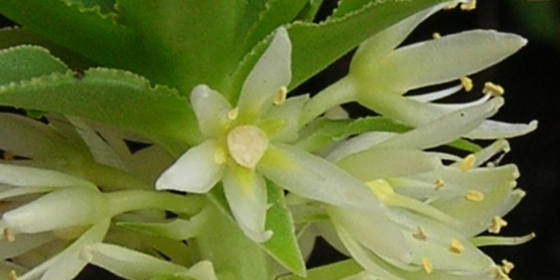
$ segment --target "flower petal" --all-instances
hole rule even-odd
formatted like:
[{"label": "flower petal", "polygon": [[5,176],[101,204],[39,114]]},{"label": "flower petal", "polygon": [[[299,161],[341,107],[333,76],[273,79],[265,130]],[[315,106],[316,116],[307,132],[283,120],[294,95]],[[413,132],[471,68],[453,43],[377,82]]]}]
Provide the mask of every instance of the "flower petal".
[{"label": "flower petal", "polygon": [[224,175],[223,181],[225,195],[231,210],[239,226],[246,236],[258,243],[262,243],[268,240],[272,236],[272,232],[265,230],[267,203],[266,183],[263,176],[251,170],[240,167],[234,166],[227,169]]},{"label": "flower petal", "polygon": [[63,173],[56,171],[38,168],[13,165],[0,163],[0,184],[4,184],[17,187],[35,188],[44,187],[62,188],[65,187],[76,187],[97,188],[94,184],[88,181]]},{"label": "flower petal", "polygon": [[343,207],[352,208],[376,210],[381,210],[384,208],[380,203],[360,181],[331,163],[321,158],[302,151],[296,148],[281,144],[276,143],[270,145],[267,151],[257,167],[258,171],[262,172],[265,176],[281,187],[286,189],[298,195],[309,199],[316,200]]},{"label": "flower petal", "polygon": [[512,124],[503,122],[499,122],[490,120],[486,120],[478,127],[473,131],[465,135],[466,138],[479,139],[490,139],[509,138],[521,136],[529,133],[533,131],[537,128],[538,123],[535,119],[528,124]]},{"label": "flower petal", "polygon": [[478,72],[499,62],[515,52],[525,45],[527,41],[518,35],[482,30],[473,30],[450,35],[439,39],[422,42],[400,48],[390,55],[370,66],[370,79],[368,83],[377,87],[370,89],[387,94],[395,93],[402,94],[412,89],[448,82]]},{"label": "flower petal", "polygon": [[224,131],[227,123],[229,122],[228,118],[228,114],[232,109],[230,104],[220,93],[215,91],[204,85],[198,85],[192,90],[190,98],[191,104],[195,113],[200,129],[204,136],[211,138],[216,137],[219,133]]},{"label": "flower petal", "polygon": [[197,193],[206,193],[220,180],[223,174],[224,166],[216,161],[216,157],[222,156],[215,140],[207,140],[201,144],[190,149],[184,154],[174,163],[167,170],[163,172],[156,182],[155,186],[157,190],[172,190]]},{"label": "flower petal", "polygon": [[286,29],[280,26],[276,31],[274,36],[268,48],[259,59],[252,70],[249,74],[244,83],[239,97],[238,106],[240,109],[240,114],[251,116],[256,116],[267,111],[273,105],[273,97],[281,88],[289,85],[291,78],[291,43]]}]

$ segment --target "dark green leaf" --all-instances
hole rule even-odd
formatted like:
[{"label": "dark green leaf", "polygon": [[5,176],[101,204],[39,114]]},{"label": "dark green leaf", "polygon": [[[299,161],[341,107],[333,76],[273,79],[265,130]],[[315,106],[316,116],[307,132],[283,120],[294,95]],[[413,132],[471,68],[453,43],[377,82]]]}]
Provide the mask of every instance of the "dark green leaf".
[{"label": "dark green leaf", "polygon": [[0,86],[8,84],[11,82],[15,83],[23,80],[27,80],[32,78],[57,72],[58,73],[64,73],[68,71],[66,65],[58,59],[50,55],[50,54],[47,50],[40,47],[32,46],[20,46],[2,50],[0,50]]},{"label": "dark green leaf", "polygon": [[363,271],[364,269],[352,259],[346,260],[312,269],[308,271],[307,277],[301,277],[293,275],[288,275],[279,277],[278,280],[339,280],[359,273]]},{"label": "dark green leaf", "polygon": [[57,73],[0,87],[0,104],[4,105],[84,117],[107,124],[138,134],[164,146],[172,153],[179,154],[187,147],[187,143],[193,145],[199,142],[200,136],[192,111],[188,106],[186,100],[178,95],[176,90],[160,86],[152,87],[146,79],[126,71],[103,69],[91,69],[77,75],[72,72],[61,74]]}]

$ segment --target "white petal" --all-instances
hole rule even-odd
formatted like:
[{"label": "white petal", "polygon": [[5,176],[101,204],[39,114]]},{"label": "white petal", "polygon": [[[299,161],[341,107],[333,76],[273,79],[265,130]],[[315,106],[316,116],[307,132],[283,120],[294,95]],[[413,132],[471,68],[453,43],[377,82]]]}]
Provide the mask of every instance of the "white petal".
[{"label": "white petal", "polygon": [[238,106],[240,109],[240,114],[248,114],[254,116],[254,114],[259,114],[265,111],[273,105],[273,96],[278,92],[281,87],[287,87],[291,79],[291,43],[286,29],[280,26],[276,31],[274,36],[268,48],[259,59],[252,70],[249,74],[244,83],[239,98]]},{"label": "white petal", "polygon": [[190,149],[184,154],[159,177],[155,184],[157,190],[173,190],[197,193],[207,193],[222,177],[224,168],[223,164],[217,163],[216,157],[221,157],[220,153],[226,151],[219,151],[215,140],[207,140],[201,144]]},{"label": "white petal", "polygon": [[470,132],[476,128],[487,118],[495,114],[503,104],[503,98],[495,98],[485,103],[477,106],[460,110],[443,116],[425,125],[387,140],[377,145],[376,148],[396,148],[403,147],[408,148],[423,149],[435,147],[455,140]]},{"label": "white petal", "polygon": [[302,151],[296,148],[276,143],[270,145],[267,151],[256,168],[271,180],[281,187],[302,197],[344,207],[375,210],[381,210],[383,207],[380,203],[364,185],[360,181],[331,163],[321,158]]},{"label": "white petal", "polygon": [[363,71],[363,74],[369,73],[368,68],[387,55],[403,42],[408,35],[424,20],[434,13],[442,9],[447,4],[440,4],[422,11],[421,11],[378,33],[361,44],[354,56],[350,67],[352,72],[356,72]]},{"label": "white petal", "polygon": [[438,167],[440,160],[436,157],[420,151],[408,149],[388,149],[374,147],[367,150],[353,154],[338,161],[337,165],[361,181],[366,182],[377,179],[405,176],[432,171]]},{"label": "white petal", "polygon": [[224,131],[228,122],[228,114],[232,109],[230,104],[220,93],[215,91],[204,85],[198,85],[192,90],[190,98],[191,104],[195,113],[201,131],[206,137],[211,138],[216,137],[219,133]]},{"label": "white petal", "polygon": [[272,141],[277,141],[285,143],[296,140],[298,135],[298,122],[302,112],[303,107],[309,99],[309,95],[304,95],[288,98],[281,106],[274,106],[266,113],[265,118],[261,121],[265,124],[268,122],[280,123],[281,127],[270,137]]},{"label": "white petal", "polygon": [[38,199],[6,213],[2,216],[2,220],[7,228],[9,228],[15,232],[34,233],[82,225],[92,224],[107,216],[109,211],[106,198],[97,190],[90,188],[66,188],[43,196]]},{"label": "white petal", "polygon": [[336,162],[343,158],[356,153],[363,151],[391,138],[399,134],[390,132],[374,131],[376,132],[367,132],[356,136],[342,142],[337,145],[329,153],[326,158],[328,160],[332,162]]},{"label": "white petal", "polygon": [[267,200],[266,183],[262,175],[242,167],[233,167],[227,169],[224,175],[223,182],[225,195],[231,210],[239,226],[246,236],[258,243],[262,243],[268,240],[272,235],[272,231],[265,231],[265,225],[267,205]]},{"label": "white petal", "polygon": [[75,278],[83,268],[87,265],[87,261],[81,260],[78,256],[78,252],[73,252],[70,254],[68,254],[62,257],[58,261],[48,268],[40,279],[41,280],[71,280]]},{"label": "white petal", "polygon": [[535,130],[538,124],[536,120],[532,121],[528,124],[512,124],[503,122],[499,122],[490,120],[485,120],[481,125],[471,132],[464,136],[473,139],[490,139],[509,138],[521,136],[529,133]]},{"label": "white petal", "polygon": [[461,90],[463,87],[462,85],[458,85],[453,87],[438,91],[419,95],[409,96],[406,98],[420,102],[424,102],[424,103],[433,101],[441,99],[449,96]]},{"label": "white petal", "polygon": [[436,40],[427,41],[400,48],[383,60],[378,62],[372,70],[370,84],[375,84],[379,89],[387,94],[392,93],[402,94],[412,89],[448,82],[478,72],[499,62],[515,52],[525,45],[527,41],[523,38],[514,34],[500,33],[495,31],[473,30],[446,36]]},{"label": "white petal", "polygon": [[147,280],[163,275],[187,272],[187,268],[156,258],[152,256],[123,247],[115,245],[100,243],[96,243],[83,248],[80,255],[92,264],[98,266],[126,279]]},{"label": "white petal", "polygon": [[0,163],[0,183],[17,187],[29,187],[33,188],[38,187],[53,187],[57,188],[70,187],[78,187],[97,188],[94,184],[88,181],[63,173],[56,171],[38,168],[12,165]]},{"label": "white petal", "polygon": [[368,211],[329,207],[327,210],[331,218],[337,229],[342,228],[349,233],[352,238],[379,256],[397,266],[407,266],[412,260],[410,244],[405,239],[399,226],[387,217],[385,213],[374,211]]}]

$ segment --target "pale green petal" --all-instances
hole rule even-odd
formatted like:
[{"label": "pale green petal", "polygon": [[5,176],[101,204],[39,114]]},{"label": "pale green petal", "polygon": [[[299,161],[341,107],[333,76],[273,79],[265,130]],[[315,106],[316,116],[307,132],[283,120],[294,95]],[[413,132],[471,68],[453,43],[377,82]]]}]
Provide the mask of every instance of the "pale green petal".
[{"label": "pale green petal", "polygon": [[78,187],[97,188],[94,184],[88,181],[63,173],[56,171],[38,168],[13,165],[0,163],[0,184],[11,185],[9,186],[30,188],[47,187],[59,188],[68,187]]},{"label": "pale green petal", "polygon": [[228,121],[228,114],[232,109],[230,104],[220,93],[215,91],[204,85],[198,85],[192,90],[190,98],[191,104],[195,113],[201,132],[207,137],[211,138],[215,137],[220,133],[225,131]]},{"label": "pale green petal", "polygon": [[319,157],[310,154],[293,147],[277,143],[270,144],[267,151],[257,167],[258,171],[262,172],[266,177],[274,182],[281,187],[302,197],[335,205],[350,208],[380,210],[384,207],[380,203],[360,181],[331,163]]},{"label": "pale green petal", "polygon": [[283,87],[288,87],[291,79],[291,43],[286,29],[280,26],[276,31],[274,36],[268,48],[259,59],[249,74],[244,83],[239,98],[238,106],[241,114],[249,116],[256,116],[267,111],[272,106],[274,95]]},{"label": "pale green petal", "polygon": [[218,279],[216,275],[215,276],[214,268],[211,262],[206,260],[203,260],[191,266],[187,272],[178,274],[176,275],[187,276],[196,280],[216,280]]},{"label": "pale green petal", "polygon": [[[269,123],[273,126],[278,126],[280,127],[273,132],[275,134],[269,135],[271,140],[285,143],[287,142],[291,142],[297,139],[298,135],[298,122],[304,105],[309,99],[309,95],[304,95],[288,98],[281,106],[273,106],[266,114],[261,122],[265,125]],[[260,127],[268,131],[266,127]]]},{"label": "pale green petal", "polygon": [[217,163],[216,157],[219,157],[221,152],[216,149],[218,149],[216,141],[212,140],[207,140],[201,144],[190,149],[184,154],[159,177],[155,184],[156,190],[172,190],[197,193],[207,193],[221,178],[224,171],[224,165]]},{"label": "pale green petal", "polygon": [[132,222],[117,222],[116,224],[119,226],[142,234],[159,236],[175,240],[186,240],[194,237],[199,233],[198,231],[200,226],[203,222],[200,216],[194,216],[191,220],[175,219],[169,222],[162,223]]},{"label": "pale green petal", "polygon": [[373,65],[393,51],[397,46],[401,44],[410,33],[423,21],[436,12],[442,9],[447,4],[443,3],[417,13],[382,31],[362,43],[356,52],[354,56],[350,67],[352,72],[363,72],[359,74],[367,75],[369,66]]},{"label": "pale green petal", "polygon": [[347,140],[343,141],[335,146],[329,153],[326,158],[328,160],[332,162],[336,162],[347,156],[363,151],[372,147],[378,144],[398,135],[397,133],[377,131],[373,132],[368,132],[358,135]]},{"label": "pale green petal", "polygon": [[534,120],[527,124],[512,124],[508,123],[489,120],[485,120],[478,128],[473,131],[465,135],[466,138],[479,139],[490,139],[509,138],[521,136],[529,133],[537,129],[538,122]]},{"label": "pale green petal", "polygon": [[384,212],[368,211],[330,207],[327,210],[331,218],[333,223],[337,229],[343,228],[347,231],[351,238],[392,264],[399,266],[407,266],[412,260],[410,243],[404,237],[399,226],[387,217]]},{"label": "pale green petal", "polygon": [[407,96],[408,99],[426,103],[427,102],[435,101],[450,96],[455,93],[459,92],[463,87],[462,85],[458,85],[453,87],[438,91],[424,94],[411,96]]},{"label": "pale green petal", "polygon": [[402,94],[412,89],[448,82],[480,71],[501,61],[518,50],[525,45],[527,41],[518,35],[482,30],[472,30],[446,36],[439,39],[422,42],[400,48],[383,59],[370,66],[369,72],[371,76],[368,83],[376,86],[369,89],[388,94]]},{"label": "pale green petal", "polygon": [[267,205],[266,183],[262,175],[242,167],[233,166],[227,169],[224,175],[223,181],[225,195],[231,210],[239,226],[246,236],[256,242],[261,243],[266,241],[272,236],[272,232],[265,230],[265,225]]},{"label": "pale green petal", "polygon": [[100,243],[96,243],[83,248],[80,253],[80,257],[92,264],[100,267],[126,279],[144,280],[148,280],[155,277],[168,274],[174,274],[188,271],[187,268],[133,250],[115,245]]},{"label": "pale green petal", "polygon": [[440,162],[438,158],[418,150],[404,149],[386,149],[373,147],[369,149],[346,157],[337,162],[337,165],[361,181],[365,182],[377,179],[404,176],[432,171],[438,167]]},{"label": "pale green petal", "polygon": [[2,248],[0,251],[0,259],[5,259],[15,257],[20,255],[44,244],[45,244],[54,239],[54,237],[49,233],[43,233],[41,234],[22,234],[18,235],[15,241],[10,242],[3,239],[0,240],[0,248]]},{"label": "pale green petal", "polygon": [[78,257],[79,252],[72,252],[71,254],[67,254],[60,258],[58,261],[48,268],[40,279],[41,280],[70,280],[74,279],[87,264],[87,261],[82,260]]},{"label": "pale green petal", "polygon": [[36,200],[8,212],[3,215],[2,220],[5,226],[15,232],[32,233],[42,232],[74,226],[92,224],[107,216],[109,211],[106,198],[97,190],[90,188],[66,188],[43,196]]}]

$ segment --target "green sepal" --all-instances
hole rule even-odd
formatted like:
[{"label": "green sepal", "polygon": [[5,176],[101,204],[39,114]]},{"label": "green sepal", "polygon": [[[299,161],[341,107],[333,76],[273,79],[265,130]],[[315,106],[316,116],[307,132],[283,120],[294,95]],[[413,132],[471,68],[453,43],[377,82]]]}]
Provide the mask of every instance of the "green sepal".
[{"label": "green sepal", "polygon": [[298,22],[288,26],[288,29],[293,46],[293,70],[290,88],[291,90],[322,70],[365,40],[370,37],[405,18],[436,3],[442,0],[419,0],[403,1],[393,0],[391,1],[370,1],[359,9],[338,18],[331,18],[321,23]]},{"label": "green sepal", "polygon": [[129,72],[102,68],[95,68],[86,71],[78,76],[74,72],[56,73],[39,77],[0,87],[0,105],[10,106],[82,117],[117,127],[144,137],[160,144],[173,154],[180,154],[190,145],[195,145],[200,141],[201,136],[192,111],[188,106],[186,99],[179,96],[176,90],[161,86],[152,87],[148,80]]},{"label": "green sepal", "polygon": [[300,139],[296,144],[296,146],[309,152],[315,152],[329,145],[345,139],[351,136],[372,131],[406,132],[411,129],[403,125],[397,123],[386,117],[365,117],[363,118],[355,119],[331,120],[324,118],[319,118],[304,128],[300,135]]},{"label": "green sepal", "polygon": [[342,261],[309,270],[306,277],[302,277],[294,275],[279,276],[278,280],[339,280],[349,276],[355,275],[363,271],[364,269],[352,259]]}]

